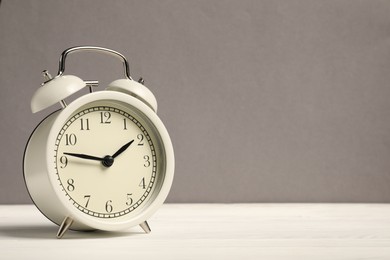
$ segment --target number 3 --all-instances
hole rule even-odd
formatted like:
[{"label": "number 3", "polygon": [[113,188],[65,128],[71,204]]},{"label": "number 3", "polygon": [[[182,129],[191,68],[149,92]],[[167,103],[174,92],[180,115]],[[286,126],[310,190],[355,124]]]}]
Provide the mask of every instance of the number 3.
[{"label": "number 3", "polygon": [[146,155],[143,157],[145,161],[144,166],[145,167],[149,167],[151,165],[150,161],[150,157],[147,155]]}]

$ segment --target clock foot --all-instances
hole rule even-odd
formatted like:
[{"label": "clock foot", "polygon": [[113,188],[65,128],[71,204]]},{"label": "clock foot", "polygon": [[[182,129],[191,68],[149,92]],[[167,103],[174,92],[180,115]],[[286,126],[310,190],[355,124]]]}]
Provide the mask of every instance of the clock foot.
[{"label": "clock foot", "polygon": [[148,221],[144,221],[144,222],[140,224],[140,226],[145,232],[146,233],[150,233],[151,231],[151,230],[148,223],[146,222]]},{"label": "clock foot", "polygon": [[69,229],[73,222],[73,219],[69,217],[65,217],[65,218],[60,226],[58,231],[57,234],[57,238],[62,238],[66,231]]}]

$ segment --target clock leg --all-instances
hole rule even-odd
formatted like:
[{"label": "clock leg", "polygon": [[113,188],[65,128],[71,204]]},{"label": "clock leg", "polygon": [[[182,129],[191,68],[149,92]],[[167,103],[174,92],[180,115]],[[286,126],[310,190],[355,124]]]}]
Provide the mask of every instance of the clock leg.
[{"label": "clock leg", "polygon": [[65,218],[60,226],[58,231],[57,234],[57,238],[62,238],[66,231],[69,229],[73,222],[73,219],[69,217],[65,217]]},{"label": "clock leg", "polygon": [[146,233],[150,233],[151,231],[151,230],[148,223],[146,222],[148,221],[144,221],[144,222],[140,224],[140,226],[145,232]]}]

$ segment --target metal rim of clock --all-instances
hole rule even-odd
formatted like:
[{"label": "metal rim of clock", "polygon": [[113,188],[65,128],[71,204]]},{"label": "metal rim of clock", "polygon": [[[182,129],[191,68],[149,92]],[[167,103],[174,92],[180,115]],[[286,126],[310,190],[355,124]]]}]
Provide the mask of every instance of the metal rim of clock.
[{"label": "metal rim of clock", "polygon": [[76,46],[67,49],[63,51],[60,57],[59,64],[59,69],[57,75],[53,78],[56,78],[64,74],[65,68],[65,64],[66,58],[69,54],[84,51],[100,52],[105,53],[111,54],[116,57],[118,57],[122,60],[124,68],[124,73],[125,77],[131,80],[129,64],[125,56],[118,52],[107,48],[95,46]]}]

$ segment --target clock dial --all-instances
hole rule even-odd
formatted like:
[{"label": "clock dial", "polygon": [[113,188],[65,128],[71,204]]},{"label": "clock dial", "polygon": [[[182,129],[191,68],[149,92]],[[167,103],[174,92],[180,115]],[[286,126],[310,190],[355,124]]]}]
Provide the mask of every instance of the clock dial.
[{"label": "clock dial", "polygon": [[58,135],[55,145],[55,160],[58,183],[66,196],[75,207],[86,214],[100,218],[116,218],[136,211],[148,203],[157,185],[158,175],[158,142],[152,127],[130,108],[115,102],[101,101],[91,103],[79,109],[66,121]]}]

